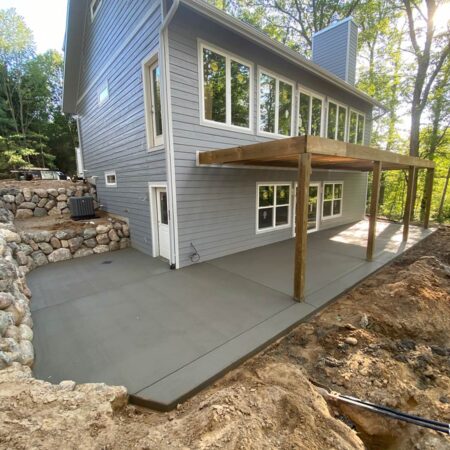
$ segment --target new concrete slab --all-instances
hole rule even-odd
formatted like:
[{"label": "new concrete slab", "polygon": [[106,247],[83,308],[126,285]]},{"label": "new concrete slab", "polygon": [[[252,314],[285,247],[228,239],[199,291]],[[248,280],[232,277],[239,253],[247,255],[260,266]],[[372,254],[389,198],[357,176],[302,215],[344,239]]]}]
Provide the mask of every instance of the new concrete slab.
[{"label": "new concrete slab", "polygon": [[72,260],[39,268],[27,277],[33,294],[32,307],[34,323],[36,359],[34,373],[39,378],[55,382],[71,378],[78,382],[102,382],[126,385],[134,401],[164,409],[170,408],[319,309],[338,295],[383,266],[387,262],[431,232],[411,227],[411,238],[407,245],[402,243],[400,226],[381,222],[378,227],[377,255],[373,263],[364,261],[367,222],[363,221],[355,224],[313,234],[308,239],[307,295],[304,303],[298,304],[292,300],[294,240],[289,240],[173,271],[161,260],[149,257],[131,249]]}]

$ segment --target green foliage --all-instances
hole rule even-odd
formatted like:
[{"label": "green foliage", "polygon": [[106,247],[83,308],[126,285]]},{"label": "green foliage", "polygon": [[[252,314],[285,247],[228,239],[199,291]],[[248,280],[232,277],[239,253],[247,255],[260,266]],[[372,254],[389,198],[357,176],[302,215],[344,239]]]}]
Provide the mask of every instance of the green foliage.
[{"label": "green foliage", "polygon": [[72,173],[75,169],[75,158],[76,130],[74,120],[62,114],[61,108],[63,69],[63,59],[61,53],[51,50],[41,54],[36,54],[32,34],[21,16],[13,9],[0,10],[0,134],[1,138],[0,153],[0,171],[5,171],[22,166],[38,166],[52,168],[58,167]]}]

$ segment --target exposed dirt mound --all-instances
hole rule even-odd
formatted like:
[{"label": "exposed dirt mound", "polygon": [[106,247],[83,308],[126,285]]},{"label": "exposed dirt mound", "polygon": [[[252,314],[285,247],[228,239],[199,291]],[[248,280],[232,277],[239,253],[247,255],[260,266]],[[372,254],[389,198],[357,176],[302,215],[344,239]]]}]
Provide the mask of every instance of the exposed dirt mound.
[{"label": "exposed dirt mound", "polygon": [[0,373],[0,448],[177,449],[383,449],[450,449],[450,437],[339,404],[327,404],[308,379],[337,391],[429,418],[450,422],[450,228],[440,230],[419,246],[348,293],[309,322],[302,324],[281,340],[172,412],[163,414],[123,404],[123,389],[100,385],[74,386],[66,383],[61,387],[31,379],[25,369],[9,369]]}]

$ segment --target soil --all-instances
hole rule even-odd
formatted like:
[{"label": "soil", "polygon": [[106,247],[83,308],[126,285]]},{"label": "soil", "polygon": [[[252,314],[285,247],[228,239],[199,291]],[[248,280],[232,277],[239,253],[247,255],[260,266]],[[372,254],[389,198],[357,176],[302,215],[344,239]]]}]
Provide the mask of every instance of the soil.
[{"label": "soil", "polygon": [[327,403],[318,393],[311,381],[336,391],[433,419],[450,422],[450,228],[442,228],[426,240],[343,296],[261,353],[234,370],[210,387],[169,413],[159,413],[124,404],[121,389],[103,386],[79,385],[70,393],[57,386],[30,378],[25,369],[16,368],[0,371],[0,448],[89,449],[270,449],[420,449],[450,449],[450,437],[340,404]]},{"label": "soil", "polygon": [[59,216],[52,216],[34,217],[21,220],[16,219],[14,222],[15,227],[20,231],[37,231],[41,230],[48,231],[53,231],[67,229],[78,231],[91,227],[95,227],[100,224],[107,224],[110,216],[104,211],[98,210],[95,212],[96,218],[84,220],[74,220],[70,218],[70,213]]}]

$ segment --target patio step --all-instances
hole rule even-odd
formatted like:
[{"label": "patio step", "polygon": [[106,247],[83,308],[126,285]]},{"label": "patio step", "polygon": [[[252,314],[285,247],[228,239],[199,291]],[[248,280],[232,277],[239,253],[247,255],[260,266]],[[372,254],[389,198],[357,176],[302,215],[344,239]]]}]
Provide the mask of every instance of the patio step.
[{"label": "patio step", "polygon": [[232,339],[158,381],[143,389],[130,395],[130,402],[136,404],[163,411],[170,410],[208,385],[242,362],[263,349],[267,344],[276,340],[316,311],[315,307],[306,303],[296,303]]}]

